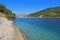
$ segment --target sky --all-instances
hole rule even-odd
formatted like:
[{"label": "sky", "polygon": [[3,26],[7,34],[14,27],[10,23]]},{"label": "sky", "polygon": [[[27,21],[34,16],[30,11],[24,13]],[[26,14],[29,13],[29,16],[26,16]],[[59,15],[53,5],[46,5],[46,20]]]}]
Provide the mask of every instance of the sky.
[{"label": "sky", "polygon": [[44,9],[53,7],[60,6],[60,0],[0,0],[0,3],[4,5],[9,9],[18,14],[27,14],[36,12],[40,11]]}]

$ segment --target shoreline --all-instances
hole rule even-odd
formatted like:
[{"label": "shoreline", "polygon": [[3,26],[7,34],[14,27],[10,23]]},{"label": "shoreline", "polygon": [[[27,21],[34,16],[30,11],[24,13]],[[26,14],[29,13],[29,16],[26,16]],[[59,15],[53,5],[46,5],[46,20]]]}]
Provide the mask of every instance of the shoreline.
[{"label": "shoreline", "polygon": [[[13,21],[7,19],[3,17],[0,17],[0,27],[1,25],[0,30],[1,30],[0,33],[0,40],[27,40],[27,38],[25,34],[20,30],[19,29],[18,27],[14,25]],[[3,36],[3,37],[2,38],[2,36]]]},{"label": "shoreline", "polygon": [[60,17],[17,17],[20,18],[60,18]]},{"label": "shoreline", "polygon": [[15,25],[12,21],[12,26],[15,30],[15,31],[18,35],[16,36],[18,36],[17,40],[21,39],[20,38],[21,35],[23,40],[27,40],[28,39],[27,36]]}]

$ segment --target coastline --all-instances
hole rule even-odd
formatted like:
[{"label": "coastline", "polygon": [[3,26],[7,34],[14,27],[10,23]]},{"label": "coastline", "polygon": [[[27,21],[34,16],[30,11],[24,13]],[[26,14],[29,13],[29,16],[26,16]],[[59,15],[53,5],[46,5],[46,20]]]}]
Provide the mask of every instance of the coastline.
[{"label": "coastline", "polygon": [[22,18],[60,18],[60,17],[19,17]]},{"label": "coastline", "polygon": [[[22,33],[21,30],[20,31],[18,27],[14,25],[12,21],[7,19],[3,17],[0,17],[0,40],[27,40],[27,36],[26,38],[25,34]],[[3,37],[2,38],[2,36],[3,36]]]},{"label": "coastline", "polygon": [[[20,30],[12,21],[12,26],[15,30],[17,36],[16,39],[17,40],[27,40],[27,36],[21,31]],[[22,39],[20,39],[20,38],[21,38]]]}]

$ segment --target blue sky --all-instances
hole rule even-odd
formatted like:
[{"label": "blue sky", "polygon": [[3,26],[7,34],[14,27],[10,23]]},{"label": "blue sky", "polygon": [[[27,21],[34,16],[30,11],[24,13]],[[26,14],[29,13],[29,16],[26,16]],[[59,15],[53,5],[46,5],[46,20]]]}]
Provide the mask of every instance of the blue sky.
[{"label": "blue sky", "polygon": [[0,0],[0,3],[4,4],[6,7],[16,13],[22,14],[26,14],[35,12],[40,11],[47,8],[53,7],[60,6],[60,0]]}]

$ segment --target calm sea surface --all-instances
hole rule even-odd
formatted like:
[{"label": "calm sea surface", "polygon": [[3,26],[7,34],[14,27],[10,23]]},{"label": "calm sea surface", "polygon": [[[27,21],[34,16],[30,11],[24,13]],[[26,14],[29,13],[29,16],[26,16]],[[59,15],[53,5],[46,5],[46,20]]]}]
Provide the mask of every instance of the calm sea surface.
[{"label": "calm sea surface", "polygon": [[29,40],[60,40],[60,18],[17,18],[13,21],[16,26],[20,28],[23,33],[27,35],[28,39]]}]

